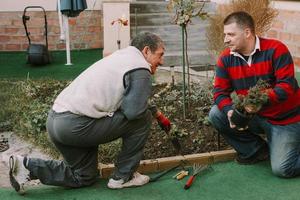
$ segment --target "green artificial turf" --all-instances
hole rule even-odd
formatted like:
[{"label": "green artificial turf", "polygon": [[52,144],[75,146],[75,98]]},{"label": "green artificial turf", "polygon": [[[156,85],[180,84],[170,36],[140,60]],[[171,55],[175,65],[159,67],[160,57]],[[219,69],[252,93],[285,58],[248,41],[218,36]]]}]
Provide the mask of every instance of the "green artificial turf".
[{"label": "green artificial turf", "polygon": [[120,190],[111,190],[106,187],[107,180],[101,180],[93,186],[79,189],[68,189],[60,187],[46,186],[36,186],[30,188],[25,196],[20,196],[11,189],[0,189],[0,195],[2,200],[32,199],[57,200],[63,199],[78,200],[82,199],[87,200],[94,200],[98,199],[111,200],[190,200],[194,199],[205,200],[294,200],[299,199],[299,192],[300,178],[284,179],[276,177],[272,174],[269,163],[264,163],[250,166],[240,165],[233,162],[227,162],[213,165],[213,169],[197,176],[193,184],[189,190],[183,190],[187,177],[180,181],[174,179],[171,177],[179,171],[175,171],[164,176],[155,182],[150,183],[142,187],[124,189]]},{"label": "green artificial turf", "polygon": [[296,77],[298,81],[299,85],[300,83],[300,72],[296,72]]},{"label": "green artificial turf", "polygon": [[74,65],[65,65],[66,61],[66,51],[59,51],[51,52],[52,60],[51,64],[43,66],[32,66],[26,63],[26,52],[0,52],[0,68],[1,72],[0,74],[0,78],[13,79],[24,79],[29,78],[33,79],[44,78],[51,78],[61,80],[66,80],[73,79],[85,69],[92,64],[102,58],[102,49],[93,49],[89,50],[75,50],[71,52],[71,60]]}]

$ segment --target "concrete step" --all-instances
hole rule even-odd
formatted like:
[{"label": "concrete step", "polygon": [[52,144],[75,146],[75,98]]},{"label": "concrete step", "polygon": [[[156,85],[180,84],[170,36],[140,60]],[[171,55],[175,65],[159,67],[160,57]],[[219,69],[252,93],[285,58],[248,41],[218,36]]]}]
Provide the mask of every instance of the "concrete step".
[{"label": "concrete step", "polygon": [[138,13],[136,14],[147,13],[164,13],[169,12],[167,8],[168,2],[162,1],[156,1],[150,2],[144,1],[140,1],[138,2],[134,2],[130,4],[130,12],[131,14]]},{"label": "concrete step", "polygon": [[[136,15],[136,16],[131,14],[130,16],[130,20],[131,26],[158,26],[156,27],[167,25],[176,25],[174,21],[174,15],[171,13],[165,12],[167,13],[150,13],[140,14]],[[197,25],[208,24],[207,20],[203,20],[195,17],[196,18],[192,18],[192,23],[187,26],[193,25]]]},{"label": "concrete step", "polygon": [[[134,37],[138,33],[144,31],[152,32],[158,34],[162,38],[165,43],[166,48],[165,57],[165,66],[175,65],[174,66],[182,65],[182,28],[174,23],[174,10],[170,11],[166,8],[169,2],[156,0],[157,1],[149,0],[150,1],[144,0],[142,1],[135,1],[131,3],[130,8],[131,37]],[[206,28],[208,26],[208,22],[199,18],[193,18],[192,23],[187,26],[188,40],[188,53],[190,66],[197,66],[201,65],[214,64],[214,60],[207,51]],[[216,8],[216,3],[210,3],[205,4],[204,10],[209,13],[213,13]]]},{"label": "concrete step", "polygon": [[159,26],[172,24],[172,15],[169,13],[147,13],[145,14],[139,14],[136,16],[131,15],[130,18],[131,27],[132,26]]},{"label": "concrete step", "polygon": [[[157,26],[140,26],[134,27],[136,26],[131,26],[131,35],[135,37],[136,32],[144,31],[156,33],[157,34],[164,39],[173,40],[177,40],[182,37],[182,31],[181,26],[169,24],[171,25]],[[208,25],[207,21],[203,20],[201,25],[190,24],[187,28],[188,38],[205,38],[206,33],[206,29]]]},{"label": "concrete step", "polygon": [[[171,10],[169,11],[167,7],[169,3],[170,2],[164,1],[135,1],[137,2],[132,2],[130,5],[130,13],[134,13],[137,12],[137,14],[148,13],[159,13],[172,12],[172,13],[175,11]],[[203,8],[205,12],[211,13],[215,11],[216,7],[216,3],[211,2],[207,2],[206,4],[205,2],[204,8]],[[203,3],[199,3],[199,6],[203,5],[201,4]]]},{"label": "concrete step", "polygon": [[[191,51],[207,50],[207,47],[206,40],[202,39],[204,40],[188,40],[188,50]],[[167,51],[180,51],[182,50],[182,46],[181,39],[177,40],[179,41],[172,41],[164,40],[164,41],[166,48]]]},{"label": "concrete step", "polygon": [[[214,62],[214,60],[207,51],[203,50],[201,51],[188,51],[188,53],[189,61],[190,65],[200,65],[213,64]],[[182,52],[180,51],[166,51],[165,55],[164,56],[164,61],[165,61],[163,66],[178,66],[182,65]]]}]

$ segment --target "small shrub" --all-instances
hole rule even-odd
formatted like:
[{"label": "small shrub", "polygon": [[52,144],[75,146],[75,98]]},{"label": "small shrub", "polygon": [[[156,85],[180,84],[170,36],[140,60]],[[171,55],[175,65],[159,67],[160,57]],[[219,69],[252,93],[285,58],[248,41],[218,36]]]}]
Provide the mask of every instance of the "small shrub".
[{"label": "small shrub", "polygon": [[255,86],[251,87],[249,90],[247,95],[236,94],[234,91],[231,96],[231,97],[233,101],[234,107],[236,109],[240,112],[246,115],[248,114],[245,109],[247,106],[252,108],[252,110],[260,110],[262,106],[268,102],[268,98],[267,89],[269,86],[269,84],[265,81],[261,79],[260,79]]}]

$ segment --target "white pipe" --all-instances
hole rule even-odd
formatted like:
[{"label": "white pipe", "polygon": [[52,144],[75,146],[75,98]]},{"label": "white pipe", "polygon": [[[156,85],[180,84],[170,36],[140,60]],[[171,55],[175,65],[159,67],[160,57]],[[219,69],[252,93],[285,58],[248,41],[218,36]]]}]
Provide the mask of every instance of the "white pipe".
[{"label": "white pipe", "polygon": [[68,17],[64,15],[62,15],[63,19],[64,25],[66,36],[66,47],[67,63],[64,65],[72,65],[71,61],[70,48],[70,42],[69,27]]},{"label": "white pipe", "polygon": [[61,41],[65,41],[66,39],[65,31],[63,26],[62,15],[60,7],[60,0],[57,0],[58,15],[60,28],[60,39]]}]

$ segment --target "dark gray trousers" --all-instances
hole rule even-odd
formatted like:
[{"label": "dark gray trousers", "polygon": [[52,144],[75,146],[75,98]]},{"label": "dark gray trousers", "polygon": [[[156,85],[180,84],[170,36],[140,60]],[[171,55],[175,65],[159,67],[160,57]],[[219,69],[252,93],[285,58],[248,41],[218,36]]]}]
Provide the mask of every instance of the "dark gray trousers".
[{"label": "dark gray trousers", "polygon": [[143,149],[150,131],[151,121],[152,121],[151,112],[147,110],[139,119],[128,121],[124,115],[120,111],[115,112],[114,117],[105,117],[100,119],[96,119],[77,115],[70,112],[58,113],[50,110],[47,121],[47,128],[50,138],[62,155],[64,159],[63,161],[51,160],[44,160],[36,158],[29,158],[27,169],[31,172],[31,176],[40,180],[43,184],[70,187],[80,187],[90,185],[94,183],[99,174],[98,169],[98,145],[112,141],[118,138],[122,138],[122,147],[115,164],[116,168],[113,175],[120,178],[128,180],[136,170],[143,155]]}]

